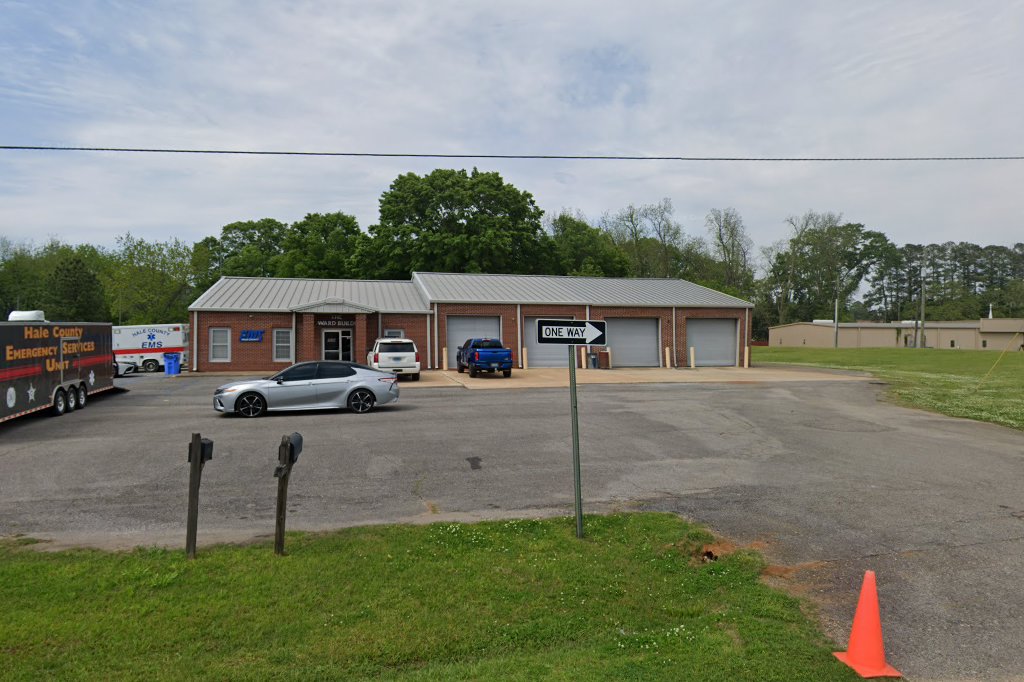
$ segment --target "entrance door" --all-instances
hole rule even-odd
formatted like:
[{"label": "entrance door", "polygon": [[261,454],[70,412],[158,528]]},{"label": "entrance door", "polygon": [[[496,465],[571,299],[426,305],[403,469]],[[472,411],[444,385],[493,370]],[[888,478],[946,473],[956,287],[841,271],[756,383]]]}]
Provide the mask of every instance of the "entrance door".
[{"label": "entrance door", "polygon": [[327,330],[323,331],[322,360],[333,360],[352,361],[352,330]]}]

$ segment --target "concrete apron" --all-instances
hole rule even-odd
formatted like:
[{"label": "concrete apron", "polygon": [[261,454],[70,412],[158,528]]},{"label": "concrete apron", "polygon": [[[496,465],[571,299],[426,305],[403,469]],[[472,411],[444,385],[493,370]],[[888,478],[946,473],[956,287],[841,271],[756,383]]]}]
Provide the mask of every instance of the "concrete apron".
[{"label": "concrete apron", "polygon": [[[636,368],[620,368],[609,370],[577,369],[577,384],[707,383],[748,384],[772,382],[841,381],[866,381],[872,379],[868,374],[798,368],[759,368],[709,367],[696,369]],[[482,373],[473,379],[466,373],[460,374],[453,370],[424,372],[419,385],[426,387],[436,387],[440,385],[459,386],[470,389],[494,389],[567,387],[569,380],[568,368],[537,368],[528,370],[514,369],[511,377],[505,378],[499,373]],[[416,384],[403,382],[402,389]]]}]

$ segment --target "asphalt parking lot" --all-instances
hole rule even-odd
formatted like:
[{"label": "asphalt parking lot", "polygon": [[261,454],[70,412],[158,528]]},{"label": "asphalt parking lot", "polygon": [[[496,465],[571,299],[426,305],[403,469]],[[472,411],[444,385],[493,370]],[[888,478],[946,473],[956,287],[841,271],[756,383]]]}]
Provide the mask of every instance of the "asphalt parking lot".
[{"label": "asphalt parking lot", "polygon": [[[672,511],[700,521],[738,544],[758,547],[774,565],[778,583],[819,603],[827,634],[845,644],[864,569],[877,571],[889,660],[911,679],[1021,679],[1024,657],[1018,642],[1024,627],[1024,551],[1024,433],[900,408],[877,400],[881,387],[869,381],[764,381],[753,383],[582,385],[579,394],[584,503],[588,513],[630,508]],[[141,375],[116,382],[130,391],[95,398],[85,410],[58,418],[32,416],[0,426],[0,533],[49,538],[55,546],[86,544],[108,547],[184,543],[188,442],[193,431],[215,440],[214,458],[204,470],[200,506],[199,543],[243,539],[273,533],[276,450],[282,435],[296,430],[305,436],[305,450],[291,477],[289,528],[317,530],[364,523],[412,522],[573,513],[568,395],[564,387],[471,391],[454,384],[402,383],[402,401],[367,414],[303,412],[271,415],[255,421],[219,415],[211,407],[212,390],[227,377]]]}]

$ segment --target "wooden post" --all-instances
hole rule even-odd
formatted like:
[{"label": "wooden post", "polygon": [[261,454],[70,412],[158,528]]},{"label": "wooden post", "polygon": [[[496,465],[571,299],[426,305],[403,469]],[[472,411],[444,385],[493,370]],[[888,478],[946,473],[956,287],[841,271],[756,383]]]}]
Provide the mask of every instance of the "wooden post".
[{"label": "wooden post", "polygon": [[188,490],[187,522],[186,535],[186,553],[188,559],[196,559],[198,508],[199,491],[202,469],[206,460],[212,458],[212,441],[202,439],[200,433],[193,433],[189,448],[188,459],[190,467]]},{"label": "wooden post", "polygon": [[278,479],[278,489],[276,513],[275,542],[275,555],[284,555],[284,539],[286,522],[287,502],[287,490],[292,465],[289,454],[289,442],[287,436],[283,436],[279,449],[279,465],[275,471],[275,475]]},{"label": "wooden post", "polygon": [[447,347],[442,347],[442,365],[443,371],[448,371],[448,360]]},{"label": "wooden post", "polygon": [[522,369],[527,371],[528,367],[528,357],[527,348],[524,346],[522,349]]},{"label": "wooden post", "polygon": [[749,368],[750,347],[749,345],[744,347],[744,368]]},{"label": "wooden post", "polygon": [[670,348],[666,346],[664,349],[664,360],[666,368],[671,368],[671,363]]}]

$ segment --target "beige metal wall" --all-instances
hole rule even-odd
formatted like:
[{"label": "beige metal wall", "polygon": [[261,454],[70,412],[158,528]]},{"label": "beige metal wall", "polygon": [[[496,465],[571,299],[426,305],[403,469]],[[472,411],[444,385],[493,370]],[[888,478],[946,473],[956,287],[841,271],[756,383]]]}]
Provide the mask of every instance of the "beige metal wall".
[{"label": "beige metal wall", "polygon": [[[1014,351],[1020,351],[1024,342],[1024,337],[1019,333],[983,333],[980,334],[981,340],[988,343],[983,349],[1001,351],[1005,350]],[[978,348],[983,348],[980,344]]]},{"label": "beige metal wall", "polygon": [[925,330],[927,343],[927,347],[946,349],[954,348],[958,349],[969,350],[980,348],[977,329],[952,328],[930,328],[926,325]]}]

